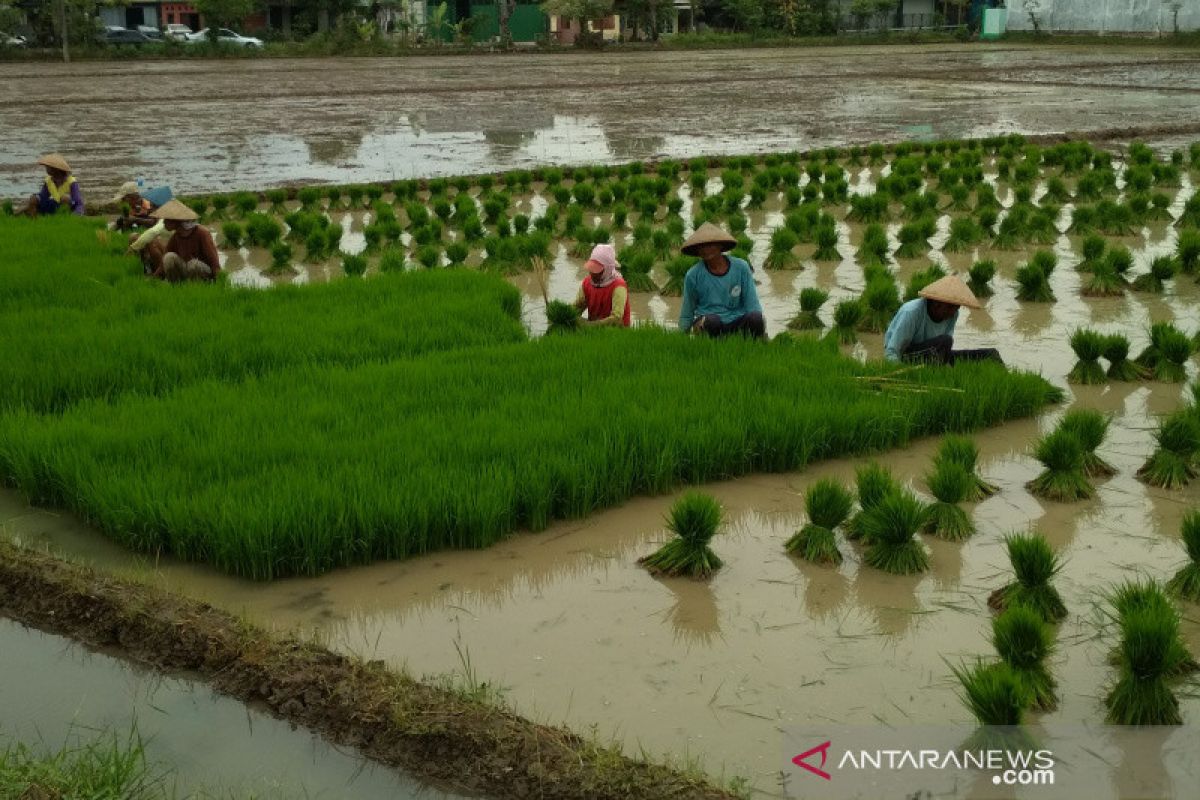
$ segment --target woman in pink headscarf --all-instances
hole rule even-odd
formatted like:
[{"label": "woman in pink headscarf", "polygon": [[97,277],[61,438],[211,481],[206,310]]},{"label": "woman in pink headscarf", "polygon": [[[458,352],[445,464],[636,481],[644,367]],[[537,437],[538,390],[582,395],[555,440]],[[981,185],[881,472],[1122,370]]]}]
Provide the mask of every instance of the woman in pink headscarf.
[{"label": "woman in pink headscarf", "polygon": [[600,244],[595,246],[586,264],[589,275],[583,279],[581,287],[575,301],[576,308],[587,312],[583,323],[596,326],[617,326],[630,327],[630,308],[628,291],[626,283],[618,270],[619,266],[614,248],[608,244]]}]

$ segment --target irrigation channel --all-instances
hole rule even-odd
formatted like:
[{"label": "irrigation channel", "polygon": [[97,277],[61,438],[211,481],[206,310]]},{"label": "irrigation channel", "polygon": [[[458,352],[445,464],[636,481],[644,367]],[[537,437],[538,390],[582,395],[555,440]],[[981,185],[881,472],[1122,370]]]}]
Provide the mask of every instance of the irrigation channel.
[{"label": "irrigation channel", "polygon": [[[1066,559],[1057,581],[1070,613],[1059,629],[1051,668],[1060,685],[1060,707],[1040,718],[1047,727],[1100,720],[1114,632],[1101,610],[1105,591],[1134,574],[1166,579],[1185,563],[1178,533],[1184,513],[1200,503],[1200,483],[1173,491],[1148,487],[1134,475],[1153,451],[1156,419],[1187,402],[1186,383],[1138,382],[1079,386],[1066,382],[1075,360],[1066,342],[1080,326],[1129,336],[1135,354],[1147,344],[1150,323],[1169,321],[1190,334],[1200,326],[1200,289],[1189,275],[1176,277],[1162,294],[1126,290],[1112,297],[1084,297],[1079,237],[1067,233],[1077,203],[1066,202],[1050,244],[1002,249],[983,242],[956,253],[944,251],[952,215],[938,216],[935,233],[913,258],[888,259],[900,284],[933,263],[958,273],[984,257],[996,260],[995,294],[958,324],[959,347],[998,345],[1010,366],[1039,372],[1069,394],[1067,401],[1032,419],[977,433],[982,473],[1000,492],[968,509],[980,533],[961,544],[925,537],[933,566],[927,574],[894,577],[866,567],[850,546],[840,567],[816,566],[784,556],[781,544],[802,524],[804,490],[822,476],[850,483],[859,460],[822,461],[799,473],[761,475],[705,486],[729,511],[730,524],[713,546],[727,564],[710,583],[652,578],[635,562],[664,538],[662,520],[674,497],[637,498],[615,509],[514,537],[483,551],[447,552],[264,584],[241,581],[198,566],[131,555],[64,513],[28,507],[14,492],[0,495],[3,530],[14,540],[155,582],[272,627],[301,630],[331,647],[426,675],[458,672],[489,683],[524,715],[616,738],[629,750],[697,760],[713,776],[745,775],[763,795],[777,794],[782,730],[809,721],[893,725],[968,722],[948,665],[991,653],[988,594],[1010,579],[1002,534],[1034,528]],[[760,209],[746,211],[750,251],[771,334],[783,333],[803,287],[819,286],[832,292],[821,316],[865,288],[856,252],[866,226],[838,213],[836,258],[816,261],[810,245],[799,246],[801,270],[762,270],[772,231],[785,223],[783,193],[772,192]],[[1032,443],[1070,408],[1096,409],[1113,417],[1101,455],[1117,468],[1089,501],[1058,503],[1037,499],[1024,486],[1042,469],[1030,455]],[[1130,248],[1136,276],[1179,245],[1178,219],[1195,190],[1196,171],[1185,168],[1170,195],[1167,219],[1143,222],[1107,242]],[[302,263],[293,277],[267,276],[265,250],[224,248],[233,281],[252,285],[336,278],[338,262]],[[1017,300],[1013,274],[1038,249],[1052,250],[1059,262],[1049,279],[1056,303]],[[927,439],[876,459],[921,493],[937,440]],[[554,244],[551,294],[569,300],[582,275],[581,259]],[[670,323],[679,299],[647,291],[634,294],[634,319]],[[524,319],[535,334],[544,326],[541,296],[527,272],[511,278],[524,291]],[[362,249],[370,212],[338,211],[344,250]],[[849,165],[843,158],[851,194],[869,194],[891,168]],[[513,212],[538,217],[552,201],[544,184],[535,181],[530,192],[515,192]],[[1005,215],[1012,212],[1018,191],[996,175],[997,157],[984,157],[985,184],[995,187]],[[865,332],[843,351],[860,358],[880,358],[882,336]],[[1200,609],[1184,604],[1183,636],[1193,652],[1200,651]],[[697,206],[685,181],[674,189],[686,220]],[[1197,697],[1184,696],[1183,717],[1193,726],[1200,717]],[[715,195],[726,176],[712,167],[702,188]],[[1049,204],[1045,177],[1031,183],[1031,199]],[[1126,165],[1116,162],[1118,199],[1128,196]],[[1115,768],[1112,780],[1096,797],[1120,796]],[[899,217],[887,223],[892,250],[898,245]],[[591,225],[611,221],[607,212],[589,213]],[[657,265],[651,276],[660,286],[668,278]]]},{"label": "irrigation channel", "polygon": [[459,797],[428,788],[354,754],[336,749],[317,736],[183,678],[166,677],[106,654],[89,651],[68,639],[32,630],[0,617],[0,717],[5,722],[0,733],[0,748],[11,740],[55,751],[63,746],[94,741],[98,731],[111,732],[119,742],[134,734],[142,740],[153,773],[168,767],[167,782],[183,796],[283,798],[306,797],[346,797],[436,800]]}]

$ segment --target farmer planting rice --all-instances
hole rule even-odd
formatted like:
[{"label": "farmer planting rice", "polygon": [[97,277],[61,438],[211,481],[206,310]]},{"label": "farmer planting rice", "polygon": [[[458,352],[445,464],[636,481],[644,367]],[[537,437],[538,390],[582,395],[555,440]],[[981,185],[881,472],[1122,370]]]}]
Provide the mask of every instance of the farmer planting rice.
[{"label": "farmer planting rice", "polygon": [[599,244],[594,247],[586,264],[589,274],[582,282],[574,304],[581,311],[586,311],[586,318],[581,322],[594,326],[617,326],[630,327],[630,308],[627,285],[620,272],[615,250],[611,244]]},{"label": "farmer planting rice", "polygon": [[121,209],[121,214],[113,225],[118,230],[133,228],[144,228],[161,227],[162,221],[152,217],[151,213],[173,197],[170,187],[159,187],[148,190],[143,194],[136,181],[127,181],[121,185],[110,201],[114,206],[127,205],[129,210]]},{"label": "farmer planting rice", "polygon": [[84,215],[84,203],[77,181],[64,157],[54,152],[40,158],[37,163],[45,168],[46,175],[43,185],[37,194],[31,195],[26,206],[21,212],[29,216],[50,215],[57,213],[62,206],[66,205],[74,215],[80,216]]},{"label": "farmer planting rice", "polygon": [[750,266],[745,260],[725,253],[738,245],[736,239],[707,221],[680,247],[683,254],[700,257],[701,261],[693,266],[685,276],[679,323],[680,330],[717,337],[735,333],[742,333],[758,338],[765,338],[765,324]]},{"label": "farmer planting rice", "polygon": [[917,298],[902,305],[894,316],[885,333],[885,356],[888,361],[930,362],[940,364],[952,364],[959,360],[973,361],[984,360],[1001,361],[998,351],[992,348],[969,350],[953,350],[953,335],[961,307],[980,308],[980,304],[972,292],[958,277],[952,275],[941,278],[920,290]]},{"label": "farmer planting rice", "polygon": [[[219,255],[210,232],[205,227],[198,224],[198,215],[184,204],[176,200],[171,200],[152,213],[152,217],[163,221],[165,231],[171,235],[160,257],[154,252],[142,257],[144,264],[147,258],[158,261],[151,272],[153,276],[173,282],[193,279],[212,280],[220,273]],[[156,240],[152,246],[162,246]]]}]

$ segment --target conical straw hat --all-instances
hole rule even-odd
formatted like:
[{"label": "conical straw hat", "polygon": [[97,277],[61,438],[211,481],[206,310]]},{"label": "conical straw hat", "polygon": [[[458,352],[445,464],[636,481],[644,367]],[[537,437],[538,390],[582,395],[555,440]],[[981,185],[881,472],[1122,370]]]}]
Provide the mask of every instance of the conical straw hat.
[{"label": "conical straw hat", "polygon": [[194,221],[199,219],[199,215],[181,202],[177,200],[171,200],[150,214],[153,218],[176,221]]},{"label": "conical straw hat", "polygon": [[37,164],[43,166],[48,167],[66,172],[71,172],[71,168],[65,158],[59,154],[54,153],[44,155],[38,159]]},{"label": "conical straw hat", "polygon": [[681,247],[681,252],[688,255],[696,255],[695,248],[703,244],[714,243],[722,244],[722,252],[730,250],[737,246],[737,241],[730,235],[712,223],[704,222]]},{"label": "conical straw hat", "polygon": [[972,308],[981,308],[979,301],[967,286],[957,276],[949,275],[930,284],[917,293],[920,297],[950,304]]}]

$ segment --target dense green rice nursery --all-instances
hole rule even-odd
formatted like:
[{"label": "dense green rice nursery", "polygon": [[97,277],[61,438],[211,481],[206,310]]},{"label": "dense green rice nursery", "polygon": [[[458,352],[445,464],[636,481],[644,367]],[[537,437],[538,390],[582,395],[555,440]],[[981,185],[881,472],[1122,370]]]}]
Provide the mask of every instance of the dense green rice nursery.
[{"label": "dense green rice nursery", "polygon": [[1168,256],[1160,256],[1153,260],[1148,272],[1137,277],[1132,285],[1135,290],[1156,293],[1163,293],[1165,281],[1170,280],[1175,276],[1177,269],[1175,258]]},{"label": "dense green rice nursery", "polygon": [[1100,384],[1106,382],[1106,373],[1099,360],[1103,352],[1105,341],[1104,335],[1090,329],[1077,329],[1071,336],[1070,345],[1078,360],[1067,377],[1068,382],[1087,385]]},{"label": "dense green rice nursery", "polygon": [[651,555],[642,558],[638,561],[653,574],[669,576],[684,576],[699,579],[707,579],[724,564],[709,546],[712,539],[719,531],[723,521],[723,511],[719,503],[712,496],[696,492],[689,492],[680,497],[673,505],[666,519],[667,528],[677,536]]},{"label": "dense green rice nursery", "polygon": [[923,546],[916,536],[927,518],[928,508],[906,489],[891,490],[875,505],[862,513],[858,528],[867,546],[863,562],[870,566],[892,574],[911,574],[927,571],[929,566],[928,556]]},{"label": "dense green rice nursery", "polygon": [[1063,502],[1069,502],[1093,497],[1096,491],[1088,478],[1085,469],[1085,452],[1082,444],[1075,433],[1064,428],[1061,423],[1054,431],[1040,438],[1035,447],[1035,456],[1046,468],[1041,474],[1026,485],[1029,491],[1038,497]]},{"label": "dense green rice nursery", "polygon": [[834,530],[845,522],[853,506],[853,498],[850,492],[838,482],[831,479],[823,479],[814,483],[808,490],[805,497],[806,510],[809,520],[785,545],[788,552],[816,563],[839,564],[842,560],[842,555],[837,547]]},{"label": "dense green rice nursery", "polygon": [[1184,516],[1181,527],[1181,535],[1189,562],[1174,575],[1166,585],[1167,590],[1180,598],[1196,603],[1200,603],[1200,512],[1192,511]]},{"label": "dense green rice nursery", "polygon": [[1112,724],[1129,725],[1182,725],[1178,701],[1167,683],[1169,656],[1178,638],[1178,622],[1168,610],[1160,608],[1139,608],[1121,616],[1120,677],[1104,699],[1108,708],[1107,721]]},{"label": "dense green rice nursery", "polygon": [[819,316],[819,310],[829,298],[829,293],[817,287],[807,287],[801,290],[799,297],[800,312],[788,322],[788,328],[794,330],[819,330],[826,326]]},{"label": "dense green rice nursery", "polygon": [[958,504],[966,501],[976,486],[975,476],[956,461],[940,460],[935,463],[933,471],[925,478],[930,490],[937,501],[929,506],[924,531],[949,541],[962,541],[973,535],[976,529],[969,515]]},{"label": "dense green rice nursery", "polygon": [[996,265],[994,261],[988,260],[982,260],[974,263],[970,268],[968,274],[968,286],[978,299],[990,297],[995,293],[990,284],[996,272]]},{"label": "dense green rice nursery", "polygon": [[992,593],[988,600],[989,606],[1000,611],[1016,606],[1025,606],[1039,614],[1046,622],[1057,623],[1067,616],[1067,610],[1056,588],[1050,582],[1061,568],[1061,563],[1044,537],[1039,534],[1030,533],[1026,534],[1013,534],[1005,537],[1006,548],[1017,580]]},{"label": "dense green rice nursery", "polygon": [[1084,471],[1091,478],[1111,477],[1117,472],[1109,463],[1097,455],[1096,450],[1103,444],[1111,421],[1110,417],[1096,410],[1075,408],[1068,411],[1059,422],[1058,429],[1074,434],[1079,441],[1084,453]]},{"label": "dense green rice nursery", "polygon": [[1135,363],[1129,360],[1130,344],[1128,339],[1122,334],[1109,334],[1104,337],[1103,357],[1111,363],[1107,371],[1107,377],[1111,380],[1126,382],[1136,381],[1148,378],[1150,373]]},{"label": "dense green rice nursery", "polygon": [[863,317],[863,308],[861,302],[857,299],[838,302],[834,309],[834,327],[827,336],[835,339],[841,344],[853,344],[857,342],[857,336],[856,332],[859,324]]},{"label": "dense green rice nursery", "polygon": [[1188,408],[1177,412],[1163,419],[1155,436],[1158,448],[1138,471],[1137,476],[1149,485],[1171,489],[1183,488],[1197,475],[1197,458],[1200,453],[1200,423],[1193,409]]},{"label": "dense green rice nursery", "polygon": [[1037,611],[1019,604],[1008,607],[993,620],[992,642],[1003,663],[1009,666],[1022,684],[1030,708],[1037,711],[1053,711],[1057,706],[1056,683],[1046,667],[1045,660],[1053,653],[1054,631]]}]

